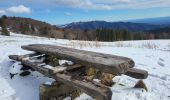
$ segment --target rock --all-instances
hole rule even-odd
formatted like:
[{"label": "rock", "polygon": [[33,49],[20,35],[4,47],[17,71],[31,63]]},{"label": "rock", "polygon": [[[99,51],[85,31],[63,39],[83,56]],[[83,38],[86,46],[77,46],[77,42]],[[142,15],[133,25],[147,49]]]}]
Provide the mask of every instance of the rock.
[{"label": "rock", "polygon": [[119,83],[120,86],[126,86],[123,84]]},{"label": "rock", "polygon": [[139,80],[134,87],[135,88],[142,88],[146,90],[147,92],[148,90],[148,89],[144,82],[142,81],[144,80]]},{"label": "rock", "polygon": [[24,71],[28,70],[35,71],[32,67],[24,65],[23,66],[20,70]]},{"label": "rock", "polygon": [[19,74],[19,75],[24,77],[25,76],[31,75],[30,74],[30,72],[29,71],[25,71]]},{"label": "rock", "polygon": [[10,76],[11,80],[16,74],[17,76],[17,73],[15,74],[10,73]]}]

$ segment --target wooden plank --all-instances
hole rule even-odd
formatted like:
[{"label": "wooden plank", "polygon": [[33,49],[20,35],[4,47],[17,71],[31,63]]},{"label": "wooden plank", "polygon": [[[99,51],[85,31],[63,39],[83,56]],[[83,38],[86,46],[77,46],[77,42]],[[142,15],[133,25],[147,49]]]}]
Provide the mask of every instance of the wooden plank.
[{"label": "wooden plank", "polygon": [[[17,61],[21,61],[22,64],[29,66],[30,65],[33,65],[29,67],[36,66],[36,67],[32,69],[34,69],[41,73],[42,73],[47,76],[49,76],[49,73],[53,73],[54,72],[46,68],[41,67],[44,65],[42,63],[38,62],[39,63],[34,62],[34,63],[30,61],[29,62],[29,57],[35,56],[38,54],[34,53],[30,53],[32,54],[20,55],[21,56],[17,55],[10,55],[8,56],[9,58]],[[28,59],[25,59],[26,58]]]},{"label": "wooden plank", "polygon": [[125,75],[138,79],[146,79],[148,76],[148,72],[144,70],[133,68],[129,68],[127,72],[126,71]]},{"label": "wooden plank", "polygon": [[39,54],[37,53],[29,53],[31,54],[19,55],[21,56],[15,55],[9,55],[9,58],[12,59],[17,60],[15,61],[20,61],[24,58],[36,56]]},{"label": "wooden plank", "polygon": [[55,73],[61,73],[65,71],[66,71],[67,67],[59,66],[54,67],[52,69],[54,74]]},{"label": "wooden plank", "polygon": [[81,90],[83,92],[93,97],[94,98],[96,98],[98,100],[111,100],[112,94],[111,90],[107,87],[102,87],[98,85],[97,86],[90,82],[85,82],[73,79],[72,76],[67,75],[63,74],[51,74],[51,72],[52,70],[44,68],[45,67],[39,66],[39,62],[38,64],[34,62],[32,62],[28,60],[22,60],[21,63],[22,63],[33,68],[34,69],[39,72],[42,73],[42,74],[55,79],[56,80],[70,86],[72,86],[76,88]]},{"label": "wooden plank", "polygon": [[23,49],[32,51],[39,52],[43,54],[52,55],[54,55],[61,59],[66,59],[74,62],[81,65],[86,66],[94,67],[104,72],[116,75],[120,75],[126,73],[128,69],[134,67],[135,64],[133,60],[129,58],[123,57],[118,56],[114,55],[105,54],[93,52],[80,50],[69,48],[57,46],[52,45],[38,44],[34,44],[30,45],[22,46]]},{"label": "wooden plank", "polygon": [[[54,73],[66,71],[68,71],[82,67],[82,65],[76,64],[75,65],[65,66],[58,66],[54,67],[53,71],[54,69]],[[32,54],[18,55],[10,55],[8,56],[9,58],[17,61],[21,61],[25,59],[31,59],[29,57],[37,56],[37,53],[30,53]],[[62,67],[67,67],[65,68]]]},{"label": "wooden plank", "polygon": [[[148,72],[144,70],[133,68],[129,68],[127,72],[126,71],[125,75],[138,79],[146,79],[148,76]],[[53,67],[55,68],[53,69],[54,71],[50,73],[55,73],[59,72],[68,71],[78,68],[82,67],[82,65],[76,64],[74,65],[68,66],[63,66],[66,67],[66,69],[61,70],[60,67],[64,67],[62,66]],[[24,57],[26,56],[24,55],[19,56],[17,55],[9,55],[9,58],[15,60],[21,61],[23,58]],[[30,54],[25,54],[28,55]]]},{"label": "wooden plank", "polygon": [[78,68],[82,67],[82,65],[76,64],[75,65],[67,66],[66,65],[67,69],[65,70],[69,71],[74,69],[78,69]]},{"label": "wooden plank", "polygon": [[91,96],[97,100],[111,100],[112,94],[111,90],[110,89],[105,87],[100,87],[98,84],[97,86],[90,82],[85,82],[77,80],[72,80],[71,76],[70,76],[63,74],[56,74],[56,76],[54,76],[55,79],[59,81],[64,83],[65,84],[69,85],[70,86],[74,86],[74,87],[79,89],[83,92]]},{"label": "wooden plank", "polygon": [[46,76],[51,77],[51,76],[53,73],[54,72],[50,69],[43,67],[43,64],[38,62],[38,63],[27,60],[25,60],[25,59],[20,62],[23,64],[31,67],[35,70]]}]

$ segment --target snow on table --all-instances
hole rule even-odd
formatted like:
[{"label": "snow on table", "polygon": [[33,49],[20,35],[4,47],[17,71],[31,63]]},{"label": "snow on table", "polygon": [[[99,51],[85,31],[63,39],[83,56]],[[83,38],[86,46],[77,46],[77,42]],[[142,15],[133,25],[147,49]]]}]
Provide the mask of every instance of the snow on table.
[{"label": "snow on table", "polygon": [[[115,100],[170,100],[170,44],[170,40],[154,40],[134,41],[112,42],[97,42],[98,46],[93,46],[96,42],[69,40],[55,39],[46,38],[42,37],[30,36],[18,34],[11,33],[11,36],[0,36],[0,100],[39,100],[39,85],[47,82],[51,82],[55,80],[45,77],[37,72],[32,72],[31,75],[24,77],[17,75],[11,80],[9,74],[10,67],[13,63],[8,57],[8,55],[15,54],[20,55],[18,54],[23,54],[30,53],[30,51],[26,51],[19,48],[23,45],[34,44],[42,43],[40,44],[50,44],[76,48],[79,49],[97,52],[111,54],[128,57],[133,59],[136,64],[136,68],[147,70],[149,74],[148,78],[144,80],[144,81],[148,87],[148,92],[146,92],[142,89],[137,89],[131,88],[136,84],[137,80],[130,77],[124,75],[120,76],[116,76],[113,81],[117,82],[111,89],[113,93],[112,99]],[[83,100],[88,98],[89,100],[93,99],[85,94],[83,94],[75,100]],[[89,45],[82,46],[81,42],[89,44]]]}]

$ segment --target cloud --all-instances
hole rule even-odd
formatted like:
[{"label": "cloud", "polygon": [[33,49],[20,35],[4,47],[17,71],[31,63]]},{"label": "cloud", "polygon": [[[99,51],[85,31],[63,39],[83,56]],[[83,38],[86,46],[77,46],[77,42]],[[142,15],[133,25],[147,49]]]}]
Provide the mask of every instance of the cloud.
[{"label": "cloud", "polygon": [[122,9],[141,9],[157,7],[170,7],[170,0],[55,0],[57,5],[60,6],[67,7],[78,8],[88,10],[105,10]]},{"label": "cloud", "polygon": [[65,15],[70,16],[74,15],[73,14],[69,12],[65,12]]},{"label": "cloud", "polygon": [[56,0],[56,4],[65,6],[66,7],[83,8],[81,9],[111,9],[110,6],[103,4],[96,4],[92,2],[89,0]]},{"label": "cloud", "polygon": [[[52,9],[57,7],[70,8],[82,9],[86,11],[93,10],[106,10],[123,9],[143,9],[147,8],[162,7],[170,7],[170,0],[20,0],[20,2],[17,1],[19,0],[13,0],[13,4],[18,5],[20,6],[15,6],[5,9],[4,10],[8,13],[30,13],[31,11],[31,9],[27,7],[23,6],[25,5],[29,5],[32,9],[39,8],[37,9],[45,8]],[[1,3],[2,4],[7,3],[5,4],[10,4],[11,2],[11,0],[2,0]],[[22,4],[24,5],[19,5]]]},{"label": "cloud", "polygon": [[[93,0],[93,2],[96,2],[96,3],[114,4],[114,3],[128,3],[131,2],[132,0]],[[91,0],[92,1],[92,0]],[[134,1],[134,0],[133,1]]]},{"label": "cloud", "polygon": [[0,10],[0,15],[2,15],[6,14],[6,11],[4,10]]},{"label": "cloud", "polygon": [[8,12],[13,13],[31,13],[31,9],[27,7],[26,7],[23,5],[18,5],[20,6],[15,6],[8,8],[7,9]]}]

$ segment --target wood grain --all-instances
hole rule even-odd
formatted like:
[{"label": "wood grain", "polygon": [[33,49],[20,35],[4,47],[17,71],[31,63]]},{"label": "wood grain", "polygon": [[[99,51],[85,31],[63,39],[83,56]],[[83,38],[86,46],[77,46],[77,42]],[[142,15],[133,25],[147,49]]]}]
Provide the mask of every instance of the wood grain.
[{"label": "wood grain", "polygon": [[43,54],[51,55],[55,55],[57,57],[61,59],[66,59],[74,62],[81,65],[85,66],[94,67],[104,72],[116,75],[120,75],[125,73],[129,70],[127,69],[134,67],[135,64],[133,60],[129,58],[125,57],[118,56],[114,55],[98,53],[94,52],[79,50],[71,48],[56,46],[52,45],[40,44],[34,44],[30,45],[22,46],[23,49],[32,51],[39,52]]}]

